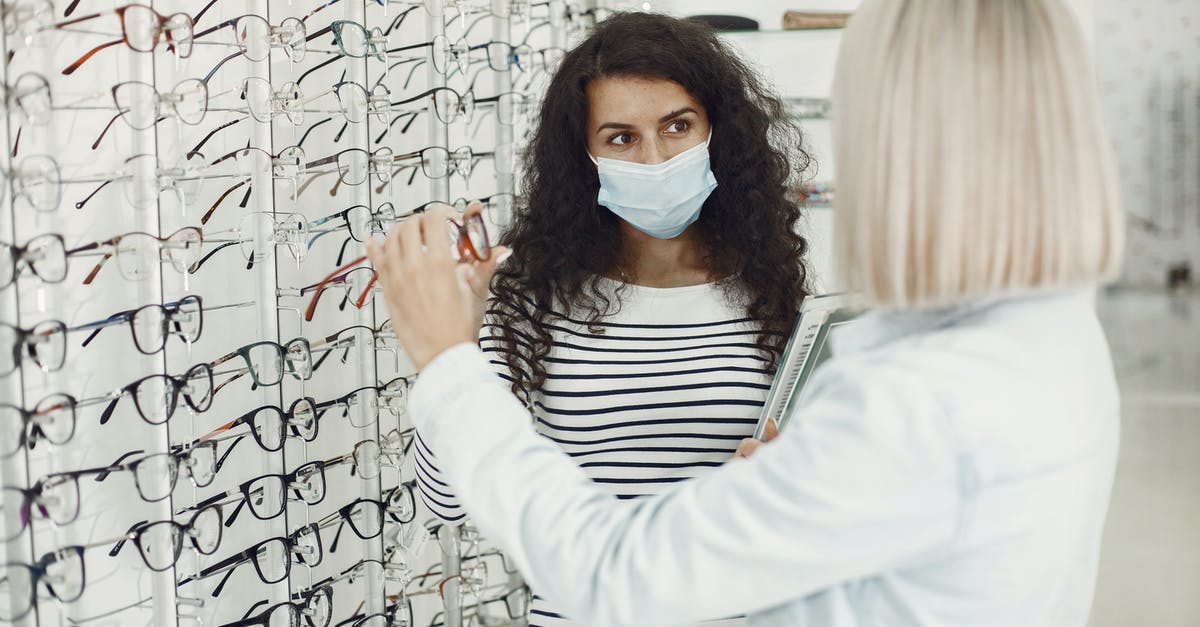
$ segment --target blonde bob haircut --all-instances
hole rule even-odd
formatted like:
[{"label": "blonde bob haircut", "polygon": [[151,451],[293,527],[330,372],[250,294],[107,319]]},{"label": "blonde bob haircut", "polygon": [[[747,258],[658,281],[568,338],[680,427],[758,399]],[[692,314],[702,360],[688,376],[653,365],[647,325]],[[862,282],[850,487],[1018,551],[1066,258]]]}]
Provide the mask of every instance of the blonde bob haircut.
[{"label": "blonde bob haircut", "polygon": [[849,286],[878,308],[914,308],[940,306],[1010,294],[1093,284],[1113,277],[1120,269],[1125,228],[1110,146],[1103,124],[1090,60],[1074,17],[1060,0],[866,0],[844,33],[833,91],[833,133],[836,162],[836,242],[838,263]]}]

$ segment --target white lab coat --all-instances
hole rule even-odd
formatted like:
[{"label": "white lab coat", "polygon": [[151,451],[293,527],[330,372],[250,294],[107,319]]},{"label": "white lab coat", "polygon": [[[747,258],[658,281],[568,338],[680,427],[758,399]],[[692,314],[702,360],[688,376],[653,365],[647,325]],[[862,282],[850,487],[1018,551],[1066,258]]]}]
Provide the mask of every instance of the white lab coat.
[{"label": "white lab coat", "polygon": [[438,356],[419,377],[409,406],[415,425],[440,456],[441,468],[484,533],[511,554],[534,588],[575,621],[592,625],[671,625],[746,613],[751,625],[982,627],[1081,627],[1086,624],[1094,587],[1102,526],[1116,462],[1119,400],[1106,341],[1086,292],[1026,296],[937,311],[873,312],[834,333],[834,356],[812,379],[808,393],[782,436],[753,455],[657,497],[621,502],[597,488],[558,447],[534,434],[528,415],[472,344],[459,345]]}]

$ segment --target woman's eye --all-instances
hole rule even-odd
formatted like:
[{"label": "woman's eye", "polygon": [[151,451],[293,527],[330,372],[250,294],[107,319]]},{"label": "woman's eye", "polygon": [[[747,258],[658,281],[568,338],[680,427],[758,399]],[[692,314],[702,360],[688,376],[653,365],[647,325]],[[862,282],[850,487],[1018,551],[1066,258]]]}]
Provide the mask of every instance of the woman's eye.
[{"label": "woman's eye", "polygon": [[685,120],[677,120],[668,125],[667,132],[672,133],[681,133],[687,131],[691,124]]},{"label": "woman's eye", "polygon": [[609,143],[616,145],[626,145],[632,141],[632,136],[628,133],[621,133],[610,138]]}]

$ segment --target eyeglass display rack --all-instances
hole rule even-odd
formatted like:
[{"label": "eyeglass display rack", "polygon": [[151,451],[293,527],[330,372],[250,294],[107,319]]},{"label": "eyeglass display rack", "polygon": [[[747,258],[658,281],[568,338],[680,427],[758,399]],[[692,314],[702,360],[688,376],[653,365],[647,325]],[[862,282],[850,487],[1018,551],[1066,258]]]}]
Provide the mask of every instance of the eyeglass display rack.
[{"label": "eyeglass display rack", "polygon": [[[439,525],[415,497],[410,520],[403,496],[413,474],[410,425],[401,402],[414,370],[386,328],[387,310],[362,271],[314,290],[324,276],[365,252],[359,234],[389,227],[388,202],[399,220],[428,201],[493,197],[485,214],[494,235],[504,228],[515,190],[517,156],[533,107],[474,106],[474,99],[517,92],[522,103],[536,102],[554,58],[596,18],[595,6],[566,0],[284,0],[157,0],[140,5],[111,0],[8,0],[3,7],[5,147],[0,235],[0,264],[13,268],[11,285],[0,267],[0,412],[4,458],[0,459],[2,566],[0,625],[271,625],[295,611],[302,625],[322,626],[321,587],[331,589],[329,626],[526,624],[507,602],[521,577],[468,526]],[[410,99],[441,86],[455,90],[455,97]],[[196,513],[219,508],[217,525]],[[306,419],[304,398],[312,398],[316,415]],[[368,211],[325,219],[362,204]],[[371,534],[372,510],[383,520]]]}]

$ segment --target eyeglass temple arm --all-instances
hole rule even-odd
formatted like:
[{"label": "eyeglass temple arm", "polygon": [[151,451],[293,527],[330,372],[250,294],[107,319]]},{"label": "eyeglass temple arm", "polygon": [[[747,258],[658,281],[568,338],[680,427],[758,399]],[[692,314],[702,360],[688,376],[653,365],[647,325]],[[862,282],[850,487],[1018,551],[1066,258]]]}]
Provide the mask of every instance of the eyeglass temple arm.
[{"label": "eyeglass temple arm", "polygon": [[313,124],[306,130],[297,143],[297,147],[302,147],[309,134],[318,127],[326,123],[333,121],[333,117],[331,116]]},{"label": "eyeglass temple arm", "polygon": [[213,7],[217,0],[209,0],[209,2],[195,14],[192,17],[193,24],[198,23],[204,15],[209,9]]},{"label": "eyeglass temple arm", "polygon": [[95,196],[102,190],[110,184],[114,182],[115,179],[108,179],[102,183],[82,200],[75,203],[75,207],[77,210],[82,208]]},{"label": "eyeglass temple arm", "polygon": [[385,50],[385,54],[390,54],[423,48],[433,46],[433,41],[416,44],[412,44],[391,49]]},{"label": "eyeglass temple arm", "polygon": [[214,474],[218,473],[232,452],[240,442],[244,440],[247,436],[243,434],[234,439],[233,442],[226,451],[214,464]]},{"label": "eyeglass temple arm", "polygon": [[82,341],[81,346],[86,347],[104,329],[114,325],[123,323],[131,318],[134,312],[132,310],[128,310],[111,315],[105,319],[69,328],[68,331],[81,331],[91,329],[95,329]]},{"label": "eyeglass temple arm", "polygon": [[[318,38],[332,31],[332,23],[306,36],[305,41],[306,43]],[[323,6],[319,8],[325,8]]]},{"label": "eyeglass temple arm", "polygon": [[[269,603],[269,600],[260,600],[250,606],[239,620],[221,625],[218,627],[247,627],[268,625],[270,623],[262,615],[251,620],[250,615],[259,607]],[[275,609],[273,605],[271,609]]]},{"label": "eyeglass temple arm", "polygon": [[124,536],[112,547],[108,554],[111,558],[117,556],[127,541],[128,541],[136,537],[136,531],[141,527],[145,526],[150,521],[146,520],[142,520],[131,525]]},{"label": "eyeglass temple arm", "polygon": [[367,260],[367,257],[362,256],[349,263],[340,266],[324,278],[314,286],[316,292],[306,311],[305,316],[305,321],[311,321],[315,311],[317,303],[326,286],[340,279],[344,280],[345,275],[355,266]]},{"label": "eyeglass temple arm", "polygon": [[194,33],[192,39],[197,40],[207,36],[216,31],[227,26],[234,26],[239,18],[231,18],[197,33]]},{"label": "eyeglass temple arm", "polygon": [[220,251],[231,246],[240,244],[242,242],[234,240],[236,241],[225,242],[215,248],[188,268],[188,274],[195,274],[203,264]]},{"label": "eyeglass temple arm", "polygon": [[[71,75],[83,64],[96,54],[105,49],[122,43],[126,40],[122,38],[98,45],[80,57],[61,71],[62,75]],[[56,25],[56,28],[61,27],[67,24],[72,24],[88,18],[100,16],[101,14],[94,15],[85,17]]]},{"label": "eyeglass temple arm", "polygon": [[336,55],[314,66],[300,75],[295,82],[298,85],[309,75],[316,71],[329,65],[345,57],[341,55]]},{"label": "eyeglass temple arm", "polygon": [[414,5],[403,11],[397,16],[383,33],[385,37],[390,35],[392,31],[400,27],[410,13],[419,8],[419,5]]},{"label": "eyeglass temple arm", "polygon": [[[213,397],[222,389],[231,383],[250,373],[250,368],[244,368],[237,371],[232,371],[220,374],[227,374],[236,373],[234,376],[218,385],[213,391]],[[257,389],[257,384],[252,384],[251,390]]]},{"label": "eyeglass temple arm", "polygon": [[221,124],[205,135],[205,137],[190,150],[189,155],[198,154],[199,149],[213,137],[218,132],[245,120],[248,119],[248,115],[247,117],[243,117]]},{"label": "eyeglass temple arm", "polygon": [[99,424],[104,425],[111,419],[116,407],[123,396],[127,393],[132,393],[132,386],[125,386],[113,394],[109,403],[102,412],[100,419]]},{"label": "eyeglass temple arm", "polygon": [[229,578],[238,567],[251,559],[253,547],[251,549],[235,554],[218,563],[204,569],[195,577],[186,577],[176,585],[180,586],[224,572],[226,573],[219,583],[214,589],[210,596],[217,597],[220,593]]},{"label": "eyeglass temple arm", "polygon": [[397,114],[388,125],[375,140],[375,143],[380,143],[400,120],[404,118],[410,118],[410,121],[403,126],[401,132],[402,134],[406,133],[409,127],[418,115],[418,111],[410,111]]},{"label": "eyeglass temple arm", "polygon": [[243,186],[247,186],[246,192],[242,200],[239,204],[243,209],[248,203],[249,197],[252,187],[248,178],[235,184],[229,188],[219,196],[210,208],[201,218],[201,225],[206,224],[216,210],[231,193]]},{"label": "eyeglass temple arm", "polygon": [[[345,517],[340,510],[330,515],[332,516],[336,516],[338,521],[337,531],[335,532],[334,537],[330,544],[329,549],[329,553],[335,553],[339,544],[341,535],[347,522]],[[332,520],[329,525],[332,526]]]},{"label": "eyeglass temple arm", "polygon": [[244,54],[241,50],[240,50],[225,57],[218,62],[201,80],[203,84],[207,85],[221,67],[229,61]]}]

